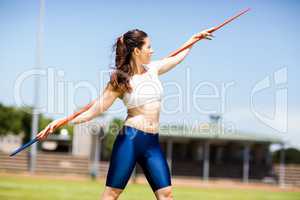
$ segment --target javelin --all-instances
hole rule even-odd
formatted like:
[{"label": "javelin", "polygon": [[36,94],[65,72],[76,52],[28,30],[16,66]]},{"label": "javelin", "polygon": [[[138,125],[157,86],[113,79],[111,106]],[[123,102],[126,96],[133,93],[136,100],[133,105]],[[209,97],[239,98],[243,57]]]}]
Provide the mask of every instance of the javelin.
[{"label": "javelin", "polygon": [[[96,100],[93,101],[82,108],[78,111],[74,113],[68,117],[65,118],[61,120],[54,126],[54,130],[66,124],[70,121],[75,118],[79,115],[87,110],[94,104]],[[10,156],[14,156],[15,155],[21,151],[28,147],[39,140],[36,136],[35,138],[31,140],[27,143],[23,145],[10,154]],[[50,130],[49,126],[46,130],[46,132],[49,132]]]},{"label": "javelin", "polygon": [[[240,16],[244,14],[250,10],[250,8],[247,8],[236,15],[228,19],[221,24],[212,28],[206,32],[212,33],[217,30],[221,28],[227,24]],[[201,36],[197,38],[198,39],[194,41],[181,48],[180,48],[169,55],[168,57],[171,57],[176,55],[181,52],[190,47],[200,40],[205,38],[202,36]]]},{"label": "javelin", "polygon": [[[67,123],[75,118],[82,113],[88,110],[96,101],[96,99],[78,111],[67,117],[61,120],[55,125],[53,130],[54,130],[61,127],[62,126],[66,125]],[[207,32],[212,33],[217,30],[221,28],[230,22],[249,11],[250,9],[251,8],[247,8],[236,15],[228,19],[221,24],[212,28]],[[180,48],[169,55],[168,57],[172,57],[176,55],[181,52],[190,47],[200,40],[205,38],[202,36],[200,36],[194,41],[181,48]],[[36,137],[16,150],[12,153],[11,152],[10,156],[13,156],[39,140],[37,137]],[[50,130],[50,128],[48,128],[47,127],[46,132],[47,134]]]}]

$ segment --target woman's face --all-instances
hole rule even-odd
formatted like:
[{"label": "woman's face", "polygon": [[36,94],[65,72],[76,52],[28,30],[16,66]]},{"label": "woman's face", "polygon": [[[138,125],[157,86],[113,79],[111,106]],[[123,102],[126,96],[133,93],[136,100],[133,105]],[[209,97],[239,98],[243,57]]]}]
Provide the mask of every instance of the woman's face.
[{"label": "woman's face", "polygon": [[154,52],[151,46],[150,40],[149,37],[146,37],[144,40],[145,43],[144,44],[140,50],[140,53],[138,57],[139,57],[140,61],[144,64],[149,64],[151,60],[151,57]]}]

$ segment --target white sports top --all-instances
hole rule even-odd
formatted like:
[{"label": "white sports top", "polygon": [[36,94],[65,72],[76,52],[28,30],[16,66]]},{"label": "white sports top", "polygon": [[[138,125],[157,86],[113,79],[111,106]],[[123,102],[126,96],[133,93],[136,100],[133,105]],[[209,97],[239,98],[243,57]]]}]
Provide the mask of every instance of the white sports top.
[{"label": "white sports top", "polygon": [[144,67],[148,70],[145,72],[146,73],[133,75],[130,79],[130,86],[132,87],[132,91],[131,93],[125,92],[122,99],[125,105],[128,109],[136,107],[152,102],[157,101],[161,101],[163,93],[163,88],[161,83],[159,79],[158,78],[158,67],[163,64],[163,61],[159,60],[160,61],[153,61],[148,64],[144,64]]}]

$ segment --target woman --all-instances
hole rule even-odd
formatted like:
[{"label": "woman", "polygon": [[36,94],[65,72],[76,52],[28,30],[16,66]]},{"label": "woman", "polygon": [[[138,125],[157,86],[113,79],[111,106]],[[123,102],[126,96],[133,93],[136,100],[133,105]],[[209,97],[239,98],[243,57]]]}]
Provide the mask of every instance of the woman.
[{"label": "woman", "polygon": [[[157,199],[173,199],[172,195],[171,178],[169,168],[165,157],[160,148],[158,136],[159,130],[159,121],[161,101],[163,89],[158,77],[172,69],[184,59],[192,47],[186,49],[175,56],[152,62],[151,57],[153,53],[151,46],[150,39],[146,33],[138,29],[134,29],[127,32],[122,36],[118,38],[114,46],[116,51],[115,64],[116,69],[113,73],[102,94],[96,102],[86,111],[81,114],[71,121],[72,124],[76,124],[89,121],[107,110],[113,103],[118,98],[122,99],[128,110],[127,118],[114,143],[108,172],[106,182],[106,186],[102,196],[102,200],[106,200],[117,199],[125,187],[135,166],[136,162],[140,165]],[[189,44],[201,37],[209,39],[211,35],[208,29],[192,36],[184,45]],[[42,140],[46,138],[49,133],[53,132],[54,126],[61,119],[51,122],[44,130],[50,127],[50,132],[43,131],[38,134],[38,138]]]}]

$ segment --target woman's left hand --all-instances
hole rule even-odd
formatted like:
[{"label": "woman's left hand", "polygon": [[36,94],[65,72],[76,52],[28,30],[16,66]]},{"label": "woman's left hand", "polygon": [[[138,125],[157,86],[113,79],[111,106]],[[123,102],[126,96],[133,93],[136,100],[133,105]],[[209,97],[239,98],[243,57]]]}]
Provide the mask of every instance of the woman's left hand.
[{"label": "woman's left hand", "polygon": [[212,40],[212,39],[214,36],[209,32],[213,29],[211,28],[212,29],[207,29],[195,34],[192,36],[192,40],[198,40],[200,38],[209,39],[207,40]]}]

